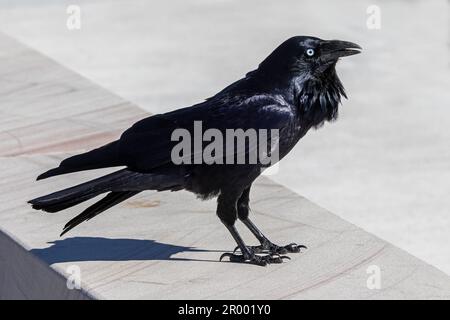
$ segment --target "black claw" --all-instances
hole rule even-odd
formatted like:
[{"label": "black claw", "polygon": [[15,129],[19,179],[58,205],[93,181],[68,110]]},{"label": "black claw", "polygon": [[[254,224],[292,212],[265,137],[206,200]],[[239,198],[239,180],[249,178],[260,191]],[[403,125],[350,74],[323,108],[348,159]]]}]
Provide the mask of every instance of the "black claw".
[{"label": "black claw", "polygon": [[232,253],[223,253],[219,259],[221,262],[223,258],[228,257],[229,257],[230,262],[235,262],[253,264],[261,266],[266,266],[267,264],[276,263],[282,263],[284,258],[285,259],[290,259],[290,258],[286,256],[282,256],[278,254],[272,254],[263,256],[252,254],[254,255],[250,258],[245,258],[244,255],[239,255]]},{"label": "black claw", "polygon": [[283,247],[287,250],[287,251],[292,253],[296,253],[300,252],[302,248],[307,249],[307,247],[303,245],[297,245],[296,243],[292,243]]},{"label": "black claw", "polygon": [[283,257],[279,255],[271,255],[269,258],[269,263],[282,263],[283,261]]},{"label": "black claw", "polygon": [[[235,253],[241,248],[239,246],[235,247],[232,253],[223,253],[220,257],[219,261],[222,261],[223,258],[228,257],[231,262],[246,263],[253,264],[261,266],[265,266],[272,263],[282,263],[284,259],[290,260],[290,257],[282,254],[291,253],[296,253],[300,252],[302,248],[307,250],[307,247],[303,245],[298,245],[295,243],[291,243],[285,246],[281,247],[271,243],[266,243],[259,246],[249,246],[247,247],[252,255],[252,257],[248,258],[244,257],[244,255]],[[268,255],[261,256],[256,254],[267,252]]]},{"label": "black claw", "polygon": [[[291,243],[287,245],[283,246],[278,246],[274,244],[270,243],[269,244],[265,243],[267,244],[256,246],[248,246],[247,248],[252,252],[257,254],[261,253],[278,254],[297,253],[301,252],[301,249],[307,249],[307,247],[303,245],[298,245],[295,243]],[[241,248],[238,246],[233,250],[233,254],[237,252]]]},{"label": "black claw", "polygon": [[223,261],[221,260],[225,257],[230,257],[230,259],[233,254],[229,253],[223,253],[220,257],[219,261]]}]

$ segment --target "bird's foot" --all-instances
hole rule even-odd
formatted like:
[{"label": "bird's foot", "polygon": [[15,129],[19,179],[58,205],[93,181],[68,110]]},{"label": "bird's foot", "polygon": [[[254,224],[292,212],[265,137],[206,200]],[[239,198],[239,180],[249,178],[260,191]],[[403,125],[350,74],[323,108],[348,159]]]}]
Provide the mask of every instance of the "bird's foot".
[{"label": "bird's foot", "polygon": [[[302,248],[307,250],[307,247],[303,245],[299,245],[295,243],[293,243],[283,246],[279,246],[267,240],[260,245],[258,246],[250,246],[247,248],[255,253],[262,253],[277,254],[298,253],[300,252]],[[238,250],[240,250],[239,246],[238,246],[234,249],[233,253],[234,253]]]},{"label": "bird's foot", "polygon": [[220,262],[224,257],[229,257],[230,262],[240,263],[244,263],[253,264],[261,266],[266,266],[267,264],[278,263],[282,263],[284,259],[291,259],[286,256],[282,256],[278,254],[261,255],[257,255],[253,252],[249,255],[238,254],[230,253],[223,253],[220,258]]}]

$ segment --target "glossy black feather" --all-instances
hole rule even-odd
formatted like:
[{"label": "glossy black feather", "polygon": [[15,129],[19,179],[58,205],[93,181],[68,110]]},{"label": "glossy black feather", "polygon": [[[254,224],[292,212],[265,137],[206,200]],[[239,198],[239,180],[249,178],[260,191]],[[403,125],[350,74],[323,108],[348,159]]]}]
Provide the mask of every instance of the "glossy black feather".
[{"label": "glossy black feather", "polygon": [[[220,208],[229,206],[231,210],[242,193],[261,173],[264,168],[261,164],[226,165],[216,164],[192,164],[174,165],[171,158],[171,152],[176,142],[170,140],[174,130],[184,128],[193,134],[194,121],[201,121],[204,129],[215,128],[224,133],[226,129],[278,129],[280,133],[279,140],[280,160],[284,157],[311,128],[321,126],[324,122],[336,120],[338,113],[338,108],[342,96],[346,97],[344,89],[334,69],[339,56],[354,54],[345,47],[358,48],[358,46],[347,42],[327,41],[312,37],[293,37],[280,45],[256,69],[210,98],[201,103],[185,108],[162,114],[151,116],[136,123],[122,134],[119,140],[89,152],[71,157],[63,161],[60,166],[41,175],[39,179],[70,172],[115,166],[125,166],[128,175],[118,183],[110,183],[100,179],[100,186],[77,186],[77,192],[70,188],[57,193],[30,201],[34,208],[49,211],[56,211],[77,204],[92,195],[112,191],[108,196],[90,208],[66,226],[66,231],[88,218],[97,214],[139,191],[146,190],[174,190],[185,189],[194,193],[202,199],[220,195],[218,213],[223,221],[225,213],[219,214]],[[314,56],[306,56],[306,50],[314,48]],[[241,151],[233,150],[235,154]]]}]

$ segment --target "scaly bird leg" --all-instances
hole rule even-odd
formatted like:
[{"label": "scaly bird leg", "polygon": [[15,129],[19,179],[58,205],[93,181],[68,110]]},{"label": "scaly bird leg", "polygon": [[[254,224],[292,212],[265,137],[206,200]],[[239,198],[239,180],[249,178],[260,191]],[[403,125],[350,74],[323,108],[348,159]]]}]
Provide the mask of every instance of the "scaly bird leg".
[{"label": "scaly bird leg", "polygon": [[[268,240],[264,235],[249,218],[250,209],[249,207],[249,203],[250,187],[247,187],[242,193],[237,203],[238,218],[239,218],[258,240],[261,245],[257,246],[248,247],[248,249],[256,253],[284,254],[289,253],[293,253],[300,252],[301,248],[306,248],[306,246],[293,243],[283,246],[279,246],[275,244]],[[239,246],[235,248],[234,252],[241,248]]]},{"label": "scaly bird leg", "polygon": [[[303,245],[297,245],[296,243],[292,243],[284,246],[279,246],[273,243],[265,237],[263,233],[255,226],[251,220],[247,216],[247,218],[241,220],[244,224],[255,236],[261,244],[258,246],[252,246],[248,248],[256,253],[284,254],[289,253],[296,253],[300,252],[302,248],[308,248]],[[241,248],[239,246],[235,248],[234,252]]]},{"label": "scaly bird leg", "polygon": [[230,262],[247,263],[261,266],[265,266],[271,263],[282,263],[285,258],[289,259],[288,257],[277,255],[279,254],[257,255],[256,253],[250,246],[246,246],[244,242],[237,231],[234,225],[230,225],[224,222],[225,225],[235,240],[242,254],[228,253],[221,254],[220,261],[225,257],[229,257]]}]

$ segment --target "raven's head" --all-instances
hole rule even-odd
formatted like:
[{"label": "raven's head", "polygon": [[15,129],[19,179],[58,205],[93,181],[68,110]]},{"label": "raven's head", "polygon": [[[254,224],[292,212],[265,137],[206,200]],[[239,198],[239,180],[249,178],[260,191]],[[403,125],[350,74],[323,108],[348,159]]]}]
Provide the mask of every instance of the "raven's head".
[{"label": "raven's head", "polygon": [[278,75],[287,76],[303,76],[301,77],[321,80],[330,71],[334,70],[335,65],[339,58],[360,53],[361,47],[355,43],[337,40],[323,40],[315,37],[297,36],[289,39],[284,42],[271,53],[259,66],[259,70],[264,71],[269,71],[272,76]]},{"label": "raven's head", "polygon": [[294,100],[298,107],[303,120],[309,124],[316,127],[321,125],[326,120],[330,121],[336,119],[341,96],[347,97],[335,70],[335,66],[339,58],[360,53],[361,47],[355,43],[337,40],[324,40],[313,37],[297,36],[287,40],[274,50],[258,67],[257,73],[266,78],[279,79],[278,84],[291,90],[286,90],[292,93]]}]

